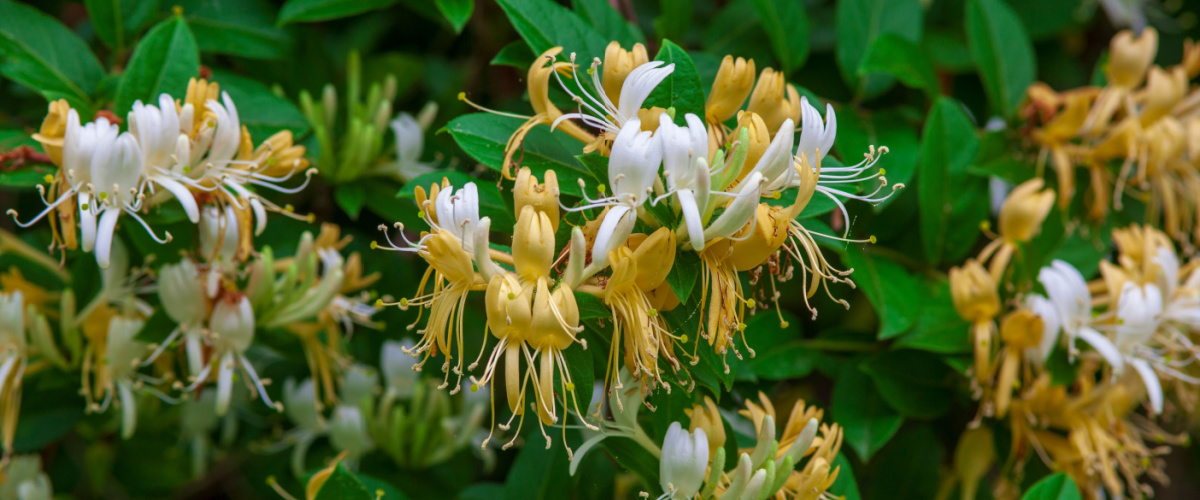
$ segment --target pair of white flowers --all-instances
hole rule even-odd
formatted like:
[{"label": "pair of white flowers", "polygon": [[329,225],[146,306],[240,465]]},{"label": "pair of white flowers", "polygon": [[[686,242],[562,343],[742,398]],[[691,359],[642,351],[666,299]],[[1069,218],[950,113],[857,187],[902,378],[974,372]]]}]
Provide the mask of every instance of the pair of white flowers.
[{"label": "pair of white flowers", "polygon": [[1092,298],[1086,281],[1080,272],[1068,263],[1057,260],[1040,271],[1038,278],[1049,298],[1034,294],[1025,297],[1026,306],[1043,320],[1044,330],[1040,346],[1031,349],[1027,356],[1039,362],[1044,362],[1062,337],[1066,335],[1070,356],[1076,355],[1076,339],[1082,339],[1107,361],[1115,377],[1131,366],[1138,374],[1145,386],[1151,407],[1156,414],[1162,412],[1164,395],[1159,373],[1196,384],[1200,380],[1183,373],[1178,369],[1195,361],[1191,359],[1172,359],[1166,349],[1162,349],[1156,336],[1165,335],[1174,341],[1189,347],[1193,344],[1180,327],[1195,331],[1200,330],[1200,279],[1200,273],[1192,273],[1184,284],[1179,285],[1180,265],[1173,251],[1159,247],[1154,258],[1160,271],[1156,281],[1139,284],[1126,280],[1116,297],[1116,310],[1099,315],[1093,315]]}]

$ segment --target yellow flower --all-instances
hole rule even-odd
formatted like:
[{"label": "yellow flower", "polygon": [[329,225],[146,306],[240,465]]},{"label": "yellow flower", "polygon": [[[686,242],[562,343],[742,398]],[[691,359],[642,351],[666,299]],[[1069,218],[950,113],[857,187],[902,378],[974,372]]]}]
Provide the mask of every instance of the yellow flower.
[{"label": "yellow flower", "polygon": [[741,58],[734,59],[732,55],[726,55],[723,60],[715,78],[706,103],[706,118],[708,122],[719,124],[728,120],[740,109],[750,93],[754,84],[756,71],[754,61]]},{"label": "yellow flower", "polygon": [[62,157],[63,143],[66,131],[67,116],[71,107],[65,99],[60,99],[49,103],[49,110],[38,132],[31,137],[41,144],[44,151],[50,158],[56,166],[62,166]]},{"label": "yellow flower", "polygon": [[775,71],[771,68],[765,68],[760,75],[751,95],[747,111],[753,112],[761,116],[769,131],[777,131],[786,120],[790,119],[795,123],[800,123],[801,111],[800,96],[793,86],[787,85],[783,73]]},{"label": "yellow flower", "polygon": [[1121,31],[1112,39],[1110,47],[1110,54],[1106,73],[1108,81],[1117,86],[1128,88],[1133,88],[1140,84],[1145,76],[1157,53],[1158,37],[1157,31],[1153,28],[1145,28],[1140,35],[1135,36],[1132,31],[1126,30]]},{"label": "yellow flower", "polygon": [[540,183],[528,167],[522,167],[518,172],[513,189],[514,210],[517,214],[521,214],[524,207],[530,206],[549,217],[552,227],[552,232],[557,232],[560,220],[559,211],[559,188],[555,171],[551,169],[547,169],[544,174],[544,182]]},{"label": "yellow flower", "polygon": [[535,210],[533,206],[527,205],[520,211],[512,244],[512,251],[516,272],[524,282],[531,283],[542,277],[548,276],[555,257],[555,242],[553,226],[549,216],[544,212]]},{"label": "yellow flower", "polygon": [[1040,178],[1034,178],[1019,185],[1013,189],[1002,206],[999,216],[999,232],[1008,241],[1024,243],[1029,241],[1040,232],[1042,223],[1053,205],[1055,197],[1054,192],[1048,189],[1043,189],[1044,181]]},{"label": "yellow flower", "polygon": [[619,106],[619,97],[626,78],[633,69],[650,61],[645,46],[640,43],[634,44],[633,49],[628,51],[622,48],[619,42],[613,40],[606,48],[602,68],[602,84],[605,94],[613,100],[613,104]]},{"label": "yellow flower", "polygon": [[[743,111],[738,113],[737,129],[745,128],[749,134],[745,159],[735,181],[740,181],[753,170],[771,142],[771,129],[769,129],[761,116],[751,111]],[[723,190],[729,186],[722,186]]]},{"label": "yellow flower", "polygon": [[602,299],[612,309],[614,327],[606,377],[606,387],[622,388],[617,360],[624,342],[624,363],[630,374],[640,379],[644,388],[655,384],[665,386],[658,365],[658,357],[663,356],[674,370],[680,366],[673,352],[673,342],[677,337],[670,332],[658,311],[652,308],[647,293],[662,285],[673,264],[676,248],[674,232],[667,228],[661,228],[647,237],[632,235],[627,244],[610,253],[608,259],[613,274],[604,283]]},{"label": "yellow flower", "polygon": [[693,432],[697,429],[703,429],[709,444],[710,460],[717,450],[725,445],[726,437],[723,420],[714,401],[710,397],[705,396],[703,405],[697,404],[690,408],[683,410],[690,420],[689,432]]},{"label": "yellow flower", "polygon": [[978,382],[985,382],[991,378],[991,363],[993,339],[995,332],[994,318],[1000,311],[1000,305],[996,282],[992,275],[988,273],[978,261],[970,259],[962,266],[951,269],[949,276],[951,292],[955,308],[962,317],[972,323],[972,335],[974,339],[975,364],[974,368]]}]

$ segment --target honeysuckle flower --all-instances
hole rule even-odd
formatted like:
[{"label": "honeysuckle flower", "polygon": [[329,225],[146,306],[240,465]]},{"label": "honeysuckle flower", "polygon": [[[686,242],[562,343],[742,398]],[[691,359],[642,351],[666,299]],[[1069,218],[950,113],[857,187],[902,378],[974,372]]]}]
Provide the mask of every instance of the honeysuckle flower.
[{"label": "honeysuckle flower", "polygon": [[164,310],[178,326],[154,350],[146,359],[145,364],[151,363],[181,335],[185,335],[185,349],[191,376],[197,375],[203,363],[202,343],[203,339],[202,331],[204,323],[208,319],[210,305],[201,273],[193,260],[185,257],[175,264],[165,264],[160,268],[157,282],[158,294]]},{"label": "honeysuckle flower", "polygon": [[705,105],[706,119],[709,123],[721,124],[733,117],[745,102],[754,86],[756,71],[754,61],[741,58],[734,59],[732,55],[726,55],[723,59],[716,75]]},{"label": "honeysuckle flower", "polygon": [[697,429],[691,432],[684,431],[678,422],[672,422],[664,438],[660,460],[660,485],[664,492],[658,499],[684,500],[694,498],[703,485],[709,460],[709,446],[707,437],[703,429]]},{"label": "honeysuckle flower", "polygon": [[[1042,285],[1058,317],[1052,321],[1060,326],[1068,341],[1069,355],[1073,358],[1076,354],[1075,339],[1080,338],[1094,346],[1106,344],[1106,338],[1093,328],[1092,305],[1092,295],[1081,273],[1071,265],[1061,260],[1056,260],[1039,271],[1038,280]],[[1050,317],[1050,312],[1044,310],[1038,315],[1044,318]],[[1043,339],[1044,343],[1053,344],[1053,341]]]},{"label": "honeysuckle flower", "polygon": [[567,92],[580,107],[580,111],[564,114],[554,120],[552,128],[567,120],[576,119],[587,126],[602,130],[607,133],[618,134],[632,121],[638,119],[638,113],[646,99],[657,86],[674,71],[674,64],[665,64],[661,61],[649,61],[634,68],[622,82],[619,95],[615,101],[607,95],[605,86],[601,83],[602,65],[598,58],[594,60],[589,71],[592,75],[593,85],[599,97],[591,95],[583,86],[574,68],[575,55],[571,54],[572,76],[575,82],[575,92],[555,73],[563,90]]},{"label": "honeysuckle flower", "polygon": [[110,393],[115,390],[119,398],[122,412],[122,425],[121,430],[122,438],[127,439],[133,435],[137,422],[137,410],[135,390],[139,389],[143,380],[136,372],[141,356],[146,352],[147,343],[134,340],[146,322],[140,319],[114,316],[109,323],[107,343],[106,362],[107,373],[100,374],[97,384],[108,386],[105,392]]},{"label": "honeysuckle flower", "polygon": [[610,156],[608,173],[612,196],[594,200],[586,198],[587,204],[570,210],[575,211],[604,206],[609,207],[596,234],[591,253],[592,262],[588,268],[593,271],[584,273],[590,275],[607,265],[608,254],[624,244],[625,240],[631,232],[636,216],[636,211],[649,199],[663,156],[660,134],[641,130],[641,119],[633,118],[626,121],[614,140]]},{"label": "honeysuckle flower", "polygon": [[963,266],[952,268],[949,274],[950,287],[954,305],[960,316],[972,323],[972,336],[974,340],[975,370],[977,381],[984,382],[991,378],[991,362],[993,343],[996,332],[994,318],[1000,313],[1000,305],[996,282],[977,260],[969,259]]},{"label": "honeysuckle flower", "polygon": [[1015,187],[1008,195],[1001,206],[999,213],[999,238],[994,239],[978,256],[981,261],[991,259],[989,269],[994,279],[999,281],[1019,243],[1027,243],[1040,232],[1043,221],[1054,204],[1055,194],[1051,189],[1043,189],[1044,181],[1040,178],[1034,178]]},{"label": "honeysuckle flower", "polygon": [[[819,424],[824,412],[799,400],[793,406],[781,435],[777,439],[775,430],[776,412],[769,399],[760,393],[757,404],[748,398],[745,409],[738,412],[751,421],[757,434],[754,448],[740,450],[739,463],[734,472],[722,478],[716,490],[721,498],[747,498],[746,492],[756,493],[751,498],[771,498],[779,500],[798,498],[813,500],[828,498],[827,490],[836,480],[839,469],[832,466],[842,443],[842,430],[837,424]],[[807,460],[802,467],[795,468],[807,455]]]},{"label": "honeysuckle flower", "polygon": [[52,500],[52,487],[49,476],[42,470],[42,461],[38,454],[13,456],[3,469],[4,480],[0,485],[0,500]]},{"label": "honeysuckle flower", "polygon": [[644,391],[657,384],[669,390],[669,385],[662,377],[658,364],[660,357],[666,361],[673,371],[681,366],[674,353],[674,341],[686,341],[686,336],[672,333],[659,313],[651,307],[646,292],[658,288],[664,281],[674,263],[676,248],[674,232],[667,228],[661,228],[650,235],[638,235],[629,239],[629,246],[623,246],[610,253],[609,258],[613,273],[605,282],[602,298],[612,311],[613,331],[606,381],[609,387],[621,390],[621,380],[617,375],[619,357],[623,345],[625,367],[635,378],[639,379]]},{"label": "honeysuckle flower", "polygon": [[373,449],[374,445],[368,432],[367,425],[363,415],[357,406],[345,405],[340,405],[334,409],[334,414],[328,429],[330,441],[334,448],[347,453],[346,459],[351,467],[355,466],[360,457]]},{"label": "honeysuckle flower", "polygon": [[[1003,341],[1002,357],[996,378],[994,402],[994,414],[999,417],[1005,416],[1008,410],[1013,388],[1016,383],[1024,354],[1032,352],[1038,357],[1043,338],[1049,333],[1053,338],[1058,332],[1050,332],[1043,317],[1028,309],[1019,309],[1007,315],[1001,320],[1000,337]],[[1033,361],[1039,364],[1044,363],[1044,358],[1039,357]],[[1053,312],[1047,315],[1053,318]]]},{"label": "honeysuckle flower", "polygon": [[266,390],[264,382],[257,374],[253,366],[245,357],[245,352],[253,342],[255,331],[255,317],[248,298],[235,292],[228,292],[214,303],[209,319],[210,341],[214,350],[212,356],[202,368],[192,384],[187,390],[193,390],[206,381],[215,368],[217,381],[215,413],[220,417],[227,413],[233,390],[233,380],[236,369],[240,367],[256,390],[259,397],[269,406],[282,412],[282,405],[272,402]]},{"label": "honeysuckle flower", "polygon": [[373,169],[374,173],[391,176],[405,183],[423,174],[435,171],[437,166],[433,164],[422,162],[421,157],[424,151],[424,135],[431,124],[437,111],[437,105],[431,102],[424,107],[416,118],[407,112],[402,112],[389,123],[395,140],[396,156],[394,161],[381,164]]},{"label": "honeysuckle flower", "polygon": [[528,167],[523,167],[518,172],[513,188],[514,213],[520,215],[525,206],[531,206],[537,211],[546,214],[552,226],[553,232],[557,232],[560,220],[559,203],[559,188],[556,174],[554,170],[546,170],[543,175],[543,181],[540,183]]},{"label": "honeysuckle flower", "polygon": [[383,343],[380,357],[386,390],[385,397],[391,397],[403,399],[411,398],[415,386],[419,381],[419,375],[415,369],[416,359],[405,353],[412,350],[414,346],[413,342],[407,338],[401,341],[388,340]]},{"label": "honeysuckle flower", "polygon": [[297,477],[303,477],[305,470],[307,450],[316,439],[326,433],[328,429],[326,420],[322,414],[320,404],[313,379],[309,378],[298,384],[290,378],[285,381],[282,396],[285,413],[295,426],[285,437],[283,443],[292,445],[292,452],[290,462],[293,474]]},{"label": "honeysuckle flower", "polygon": [[765,68],[760,74],[756,84],[749,98],[747,110],[760,115],[769,130],[779,130],[786,120],[790,119],[794,122],[800,121],[801,109],[801,98],[795,88],[787,84],[783,73],[775,71],[771,68]]},{"label": "honeysuckle flower", "polygon": [[211,190],[190,176],[191,140],[188,135],[192,129],[192,115],[195,111],[188,105],[184,106],[182,120],[173,98],[166,93],[159,95],[159,106],[143,104],[140,100],[136,101],[128,115],[129,132],[137,139],[142,153],[144,174],[152,194],[154,186],[162,187],[179,201],[192,224],[199,222],[199,209],[195,197],[189,188],[205,191]]},{"label": "honeysuckle flower", "polygon": [[709,457],[711,459],[716,450],[723,447],[726,440],[726,435],[724,427],[724,421],[714,401],[709,397],[705,395],[703,405],[697,404],[690,408],[685,408],[684,412],[690,419],[689,432],[703,431],[708,441]]},{"label": "honeysuckle flower", "polygon": [[[424,190],[418,187],[418,198],[424,215],[432,230],[415,242],[408,240],[403,233],[403,224],[396,223],[405,246],[397,246],[388,235],[386,226],[380,226],[388,243],[382,249],[415,253],[431,264],[418,286],[418,296],[393,303],[377,300],[377,306],[398,305],[402,308],[414,306],[430,310],[429,319],[425,328],[419,331],[422,336],[412,354],[423,354],[422,361],[417,365],[418,369],[432,356],[442,351],[446,354],[444,388],[450,385],[449,377],[453,371],[457,379],[451,392],[455,394],[461,387],[466,354],[462,352],[463,318],[462,310],[467,292],[487,286],[475,269],[473,252],[478,239],[483,239],[479,249],[486,256],[489,219],[479,219],[477,187],[472,183],[468,183],[456,193],[445,180],[440,190],[436,185],[431,189],[432,199],[426,199]],[[428,295],[424,292],[432,277],[433,290]],[[458,361],[451,367],[451,360],[456,357]],[[409,328],[415,328],[416,321]]]},{"label": "honeysuckle flower", "polygon": [[645,47],[640,43],[635,43],[632,49],[628,51],[621,47],[620,42],[612,41],[606,48],[602,68],[602,87],[605,95],[614,97],[613,104],[617,106],[620,102],[619,98],[624,84],[633,70],[649,62],[649,57]]}]

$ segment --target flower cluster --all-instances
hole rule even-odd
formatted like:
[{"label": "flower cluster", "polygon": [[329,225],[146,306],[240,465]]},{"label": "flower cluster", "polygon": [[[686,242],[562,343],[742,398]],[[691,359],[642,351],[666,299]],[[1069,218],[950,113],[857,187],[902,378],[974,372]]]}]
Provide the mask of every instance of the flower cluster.
[{"label": "flower cluster", "polygon": [[1127,194],[1147,202],[1147,222],[1160,221],[1163,229],[1171,238],[1189,244],[1200,240],[1200,215],[1196,210],[1200,179],[1196,168],[1200,161],[1197,138],[1200,133],[1200,92],[1189,83],[1200,73],[1200,46],[1189,41],[1184,46],[1182,63],[1168,68],[1153,65],[1158,49],[1158,32],[1147,27],[1138,35],[1124,30],[1112,39],[1104,86],[1089,86],[1057,93],[1041,83],[1030,86],[1024,116],[1029,122],[1024,129],[1027,139],[1038,148],[1038,172],[1048,160],[1057,178],[1060,207],[1067,207],[1074,196],[1076,170],[1085,170],[1090,180],[1087,203],[1090,217],[1101,220],[1110,209],[1121,210]]}]

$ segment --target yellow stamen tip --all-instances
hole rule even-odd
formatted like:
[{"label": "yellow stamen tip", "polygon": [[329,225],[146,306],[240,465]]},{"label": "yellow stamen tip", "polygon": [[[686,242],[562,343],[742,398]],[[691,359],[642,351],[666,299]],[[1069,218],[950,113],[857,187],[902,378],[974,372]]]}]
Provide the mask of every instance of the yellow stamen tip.
[{"label": "yellow stamen tip", "polygon": [[648,315],[651,317],[656,317],[658,316],[658,312],[655,308],[650,308],[648,311]]},{"label": "yellow stamen tip", "polygon": [[465,101],[466,99],[466,97],[465,92],[459,92],[457,95],[457,99],[461,101]]},{"label": "yellow stamen tip", "polygon": [[507,295],[507,299],[510,300],[515,300],[516,297],[514,293],[510,292]]},{"label": "yellow stamen tip", "polygon": [[182,169],[183,173],[190,173],[191,169],[191,167],[189,166],[184,166]]},{"label": "yellow stamen tip", "polygon": [[384,301],[383,303],[382,299],[377,299],[375,303],[375,307],[379,308],[384,307]]},{"label": "yellow stamen tip", "polygon": [[980,228],[985,231],[990,229],[990,221],[985,220],[980,223]]},{"label": "yellow stamen tip", "polygon": [[82,204],[81,207],[82,210],[87,210],[89,209],[89,205],[85,203],[86,204]]},{"label": "yellow stamen tip", "polygon": [[780,327],[785,329],[789,327],[790,325],[790,323],[786,321],[783,321],[780,323]]},{"label": "yellow stamen tip", "polygon": [[872,244],[873,244],[877,243],[877,239],[875,235],[871,235],[869,238],[869,242]]},{"label": "yellow stamen tip", "polygon": [[781,192],[777,191],[776,191],[772,193],[772,198],[777,200],[782,198]]},{"label": "yellow stamen tip", "polygon": [[370,248],[373,250],[378,248],[378,244],[377,241],[372,241],[370,245]]},{"label": "yellow stamen tip", "polygon": [[47,183],[52,183],[54,179],[54,178],[52,175],[48,174],[44,176],[44,181]]},{"label": "yellow stamen tip", "polygon": [[409,303],[408,299],[406,298],[401,298],[399,302],[399,305],[403,307],[407,307]]},{"label": "yellow stamen tip", "polygon": [[882,168],[880,168],[879,171],[880,175],[882,176],[886,175],[886,169]]},{"label": "yellow stamen tip", "polygon": [[288,205],[285,205],[284,210],[289,213],[295,212],[294,211],[294,206],[290,204],[286,204]]},{"label": "yellow stamen tip", "polygon": [[687,334],[683,334],[680,338],[680,341],[684,343],[688,342],[689,338]]},{"label": "yellow stamen tip", "polygon": [[746,324],[744,323],[738,323],[737,327],[738,331],[744,331],[746,327]]},{"label": "yellow stamen tip", "polygon": [[469,388],[470,391],[472,392],[476,392],[480,389],[479,388],[478,384],[472,384]]},{"label": "yellow stamen tip", "polygon": [[310,224],[311,223],[315,222],[316,216],[315,218],[315,214],[310,213],[309,215],[308,213],[307,220]]},{"label": "yellow stamen tip", "polygon": [[183,15],[184,9],[183,11],[183,7],[179,5],[175,5],[174,7],[173,5],[172,11],[174,15],[179,16]]},{"label": "yellow stamen tip", "polygon": [[755,307],[757,302],[753,299],[747,299],[744,304],[748,307]]}]

